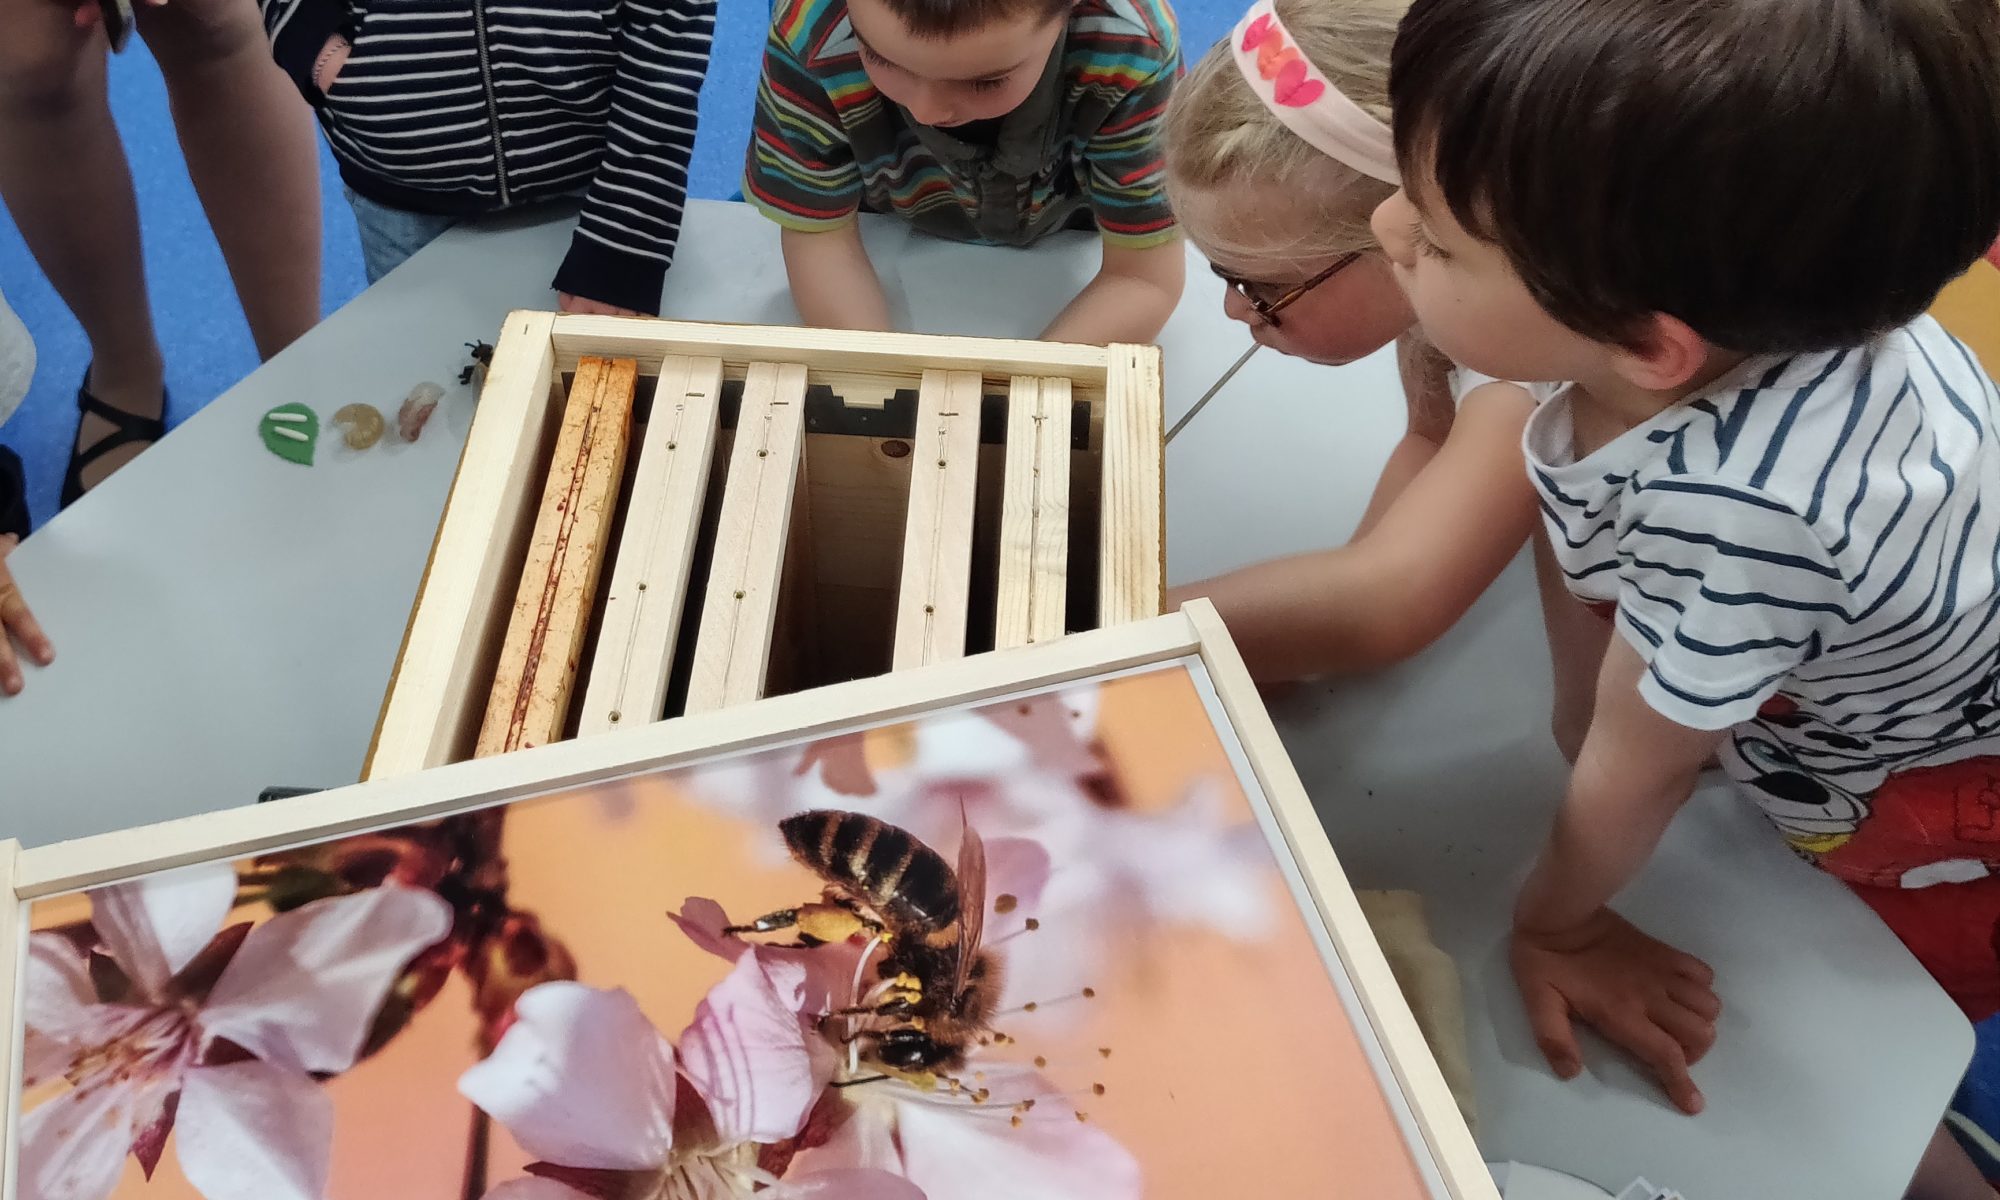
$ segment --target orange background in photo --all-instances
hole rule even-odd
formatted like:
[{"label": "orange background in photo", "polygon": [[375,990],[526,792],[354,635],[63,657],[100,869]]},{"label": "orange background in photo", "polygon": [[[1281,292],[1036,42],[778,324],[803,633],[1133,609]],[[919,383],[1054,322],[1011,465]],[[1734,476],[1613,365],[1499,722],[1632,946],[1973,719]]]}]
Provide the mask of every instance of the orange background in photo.
[{"label": "orange background in photo", "polygon": [[[1022,1060],[1045,1054],[1058,1087],[1085,1091],[1102,1081],[1108,1093],[1078,1103],[1141,1162],[1148,1197],[1210,1200],[1226,1195],[1418,1197],[1428,1195],[1311,936],[1274,866],[1268,881],[1280,920],[1271,939],[1246,945],[1204,930],[1168,927],[1095,984],[1098,996],[1063,1030],[1016,1031],[1024,1043],[988,1053]],[[665,915],[691,896],[711,896],[739,919],[814,896],[819,881],[792,863],[772,865],[754,842],[777,834],[682,798],[670,772],[618,785],[637,800],[629,817],[613,821],[600,801],[608,787],[516,803],[506,819],[512,898],[573,950],[584,983],[630,990],[662,1033],[675,1040],[727,965],[690,944]],[[458,1198],[472,1108],[455,1092],[456,1079],[472,1062],[474,1026],[465,983],[457,978],[386,1050],[326,1085],[337,1110],[331,1198]],[[1170,805],[1200,776],[1233,778],[1232,768],[1187,671],[1175,667],[1105,683],[1097,730],[1111,765],[1140,808]],[[192,1198],[170,1147],[150,1187],[132,1165],[119,1196]],[[488,1184],[516,1178],[525,1158],[496,1124]],[[74,899],[36,905],[37,925],[79,915]],[[1231,786],[1242,820],[1252,820],[1248,802]]]}]

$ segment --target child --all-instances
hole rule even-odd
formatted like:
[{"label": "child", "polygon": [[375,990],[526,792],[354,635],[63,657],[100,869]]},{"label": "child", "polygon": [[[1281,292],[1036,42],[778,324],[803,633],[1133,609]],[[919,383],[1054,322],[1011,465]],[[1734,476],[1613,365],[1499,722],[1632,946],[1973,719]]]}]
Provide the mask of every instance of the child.
[{"label": "child", "polygon": [[[1687,1067],[1712,1043],[1718,1006],[1706,966],[1644,935],[1605,906],[1645,862],[1712,752],[1799,851],[1867,899],[1975,1020],[2000,1005],[2000,392],[1965,349],[1922,312],[2000,233],[2000,5],[1977,0],[1415,0],[1395,48],[1391,85],[1405,189],[1379,210],[1374,224],[1427,334],[1458,362],[1510,378],[1575,380],[1535,412],[1525,437],[1531,471],[1569,588],[1584,603],[1615,606],[1586,735],[1552,836],[1518,901],[1512,959],[1540,1045],[1561,1076],[1580,1070],[1572,1012],[1649,1063],[1684,1110],[1703,1106]],[[1913,1195],[1992,1195],[1936,1141]]]},{"label": "child", "polygon": [[[1360,529],[1345,546],[1254,566],[1176,590],[1170,603],[1205,595],[1217,604],[1255,677],[1271,682],[1382,666],[1413,654],[1451,627],[1517,553],[1536,522],[1533,492],[1523,474],[1520,437],[1533,404],[1521,388],[1459,373],[1413,330],[1414,317],[1368,225],[1371,212],[1396,189],[1387,92],[1389,52],[1407,0],[1261,0],[1193,70],[1170,103],[1167,121],[1167,186],[1184,229],[1230,286],[1224,305],[1264,345],[1320,363],[1349,363],[1395,341],[1410,407],[1408,432],[1386,465]],[[1302,55],[1297,91],[1279,91],[1288,62]],[[1319,90],[1307,105],[1286,103],[1314,86]]]},{"label": "child", "polygon": [[317,111],[354,209],[371,284],[462,218],[490,214],[554,197],[582,195],[579,223],[553,282],[563,311],[656,315],[679,232],[696,124],[696,98],[707,66],[716,0],[624,0],[620,3],[498,7],[405,0],[260,0],[275,56]]},{"label": "child", "polygon": [[1151,342],[1179,300],[1185,257],[1161,186],[1160,115],[1179,68],[1177,29],[1166,0],[779,0],[774,9],[746,169],[745,196],[779,225],[793,299],[807,325],[877,330],[890,328],[887,300],[863,247],[855,214],[860,209],[895,213],[928,233],[954,240],[1024,246],[1062,228],[1097,228],[1103,241],[1101,270],[1041,336],[1070,342]]}]

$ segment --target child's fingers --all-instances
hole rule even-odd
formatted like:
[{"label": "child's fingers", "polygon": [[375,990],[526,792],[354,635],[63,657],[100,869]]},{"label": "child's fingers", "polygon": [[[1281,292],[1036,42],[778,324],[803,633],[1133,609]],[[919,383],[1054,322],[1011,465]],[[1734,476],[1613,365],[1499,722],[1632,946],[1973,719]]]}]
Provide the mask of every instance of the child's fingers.
[{"label": "child's fingers", "polygon": [[6,581],[4,569],[0,569],[0,641],[10,632],[38,665],[46,667],[53,661],[54,649],[49,639],[18,592]]},{"label": "child's fingers", "polygon": [[1668,1095],[1683,1112],[1694,1115],[1702,1111],[1705,1101],[1691,1077],[1688,1057],[1679,1041],[1665,1030],[1648,1020],[1605,1031],[1652,1069]]},{"label": "child's fingers", "polygon": [[1674,968],[1679,975],[1705,987],[1712,985],[1715,977],[1713,969],[1703,961],[1691,955],[1677,951],[1670,951]]},{"label": "child's fingers", "polygon": [[1581,1072],[1581,1056],[1567,1002],[1561,993],[1552,986],[1543,985],[1524,990],[1524,999],[1530,1023],[1538,1046],[1557,1076],[1568,1081]]},{"label": "child's fingers", "polygon": [[1649,1007],[1648,1014],[1654,1023],[1671,1035],[1681,1046],[1689,1063],[1698,1062],[1713,1046],[1716,1039],[1716,1031],[1712,1019],[1706,1019],[1668,997],[1660,997]]},{"label": "child's fingers", "polygon": [[0,695],[11,697],[20,693],[23,688],[23,679],[14,650],[5,637],[4,632],[0,632]]},{"label": "child's fingers", "polygon": [[1681,978],[1670,978],[1666,982],[1667,993],[1675,1003],[1712,1023],[1720,1017],[1723,1006],[1721,1000],[1710,987]]}]

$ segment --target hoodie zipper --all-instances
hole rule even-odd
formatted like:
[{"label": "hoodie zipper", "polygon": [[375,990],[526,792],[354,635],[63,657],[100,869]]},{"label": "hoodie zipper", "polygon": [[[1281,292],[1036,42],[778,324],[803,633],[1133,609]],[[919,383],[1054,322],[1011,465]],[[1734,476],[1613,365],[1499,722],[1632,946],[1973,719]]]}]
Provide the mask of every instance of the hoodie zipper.
[{"label": "hoodie zipper", "polygon": [[499,204],[504,207],[510,205],[510,191],[507,179],[496,95],[491,68],[482,0],[473,0],[472,7],[481,75],[494,150]]}]

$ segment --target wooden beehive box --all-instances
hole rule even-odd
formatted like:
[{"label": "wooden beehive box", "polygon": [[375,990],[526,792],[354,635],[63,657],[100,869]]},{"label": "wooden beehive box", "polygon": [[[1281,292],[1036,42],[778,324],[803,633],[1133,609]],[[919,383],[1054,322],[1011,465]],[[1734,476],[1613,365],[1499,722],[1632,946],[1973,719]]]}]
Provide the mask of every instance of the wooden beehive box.
[{"label": "wooden beehive box", "polygon": [[363,777],[376,778],[1008,647],[1153,616],[1161,610],[1163,549],[1161,379],[1158,350],[515,312],[502,330],[397,663]]}]

